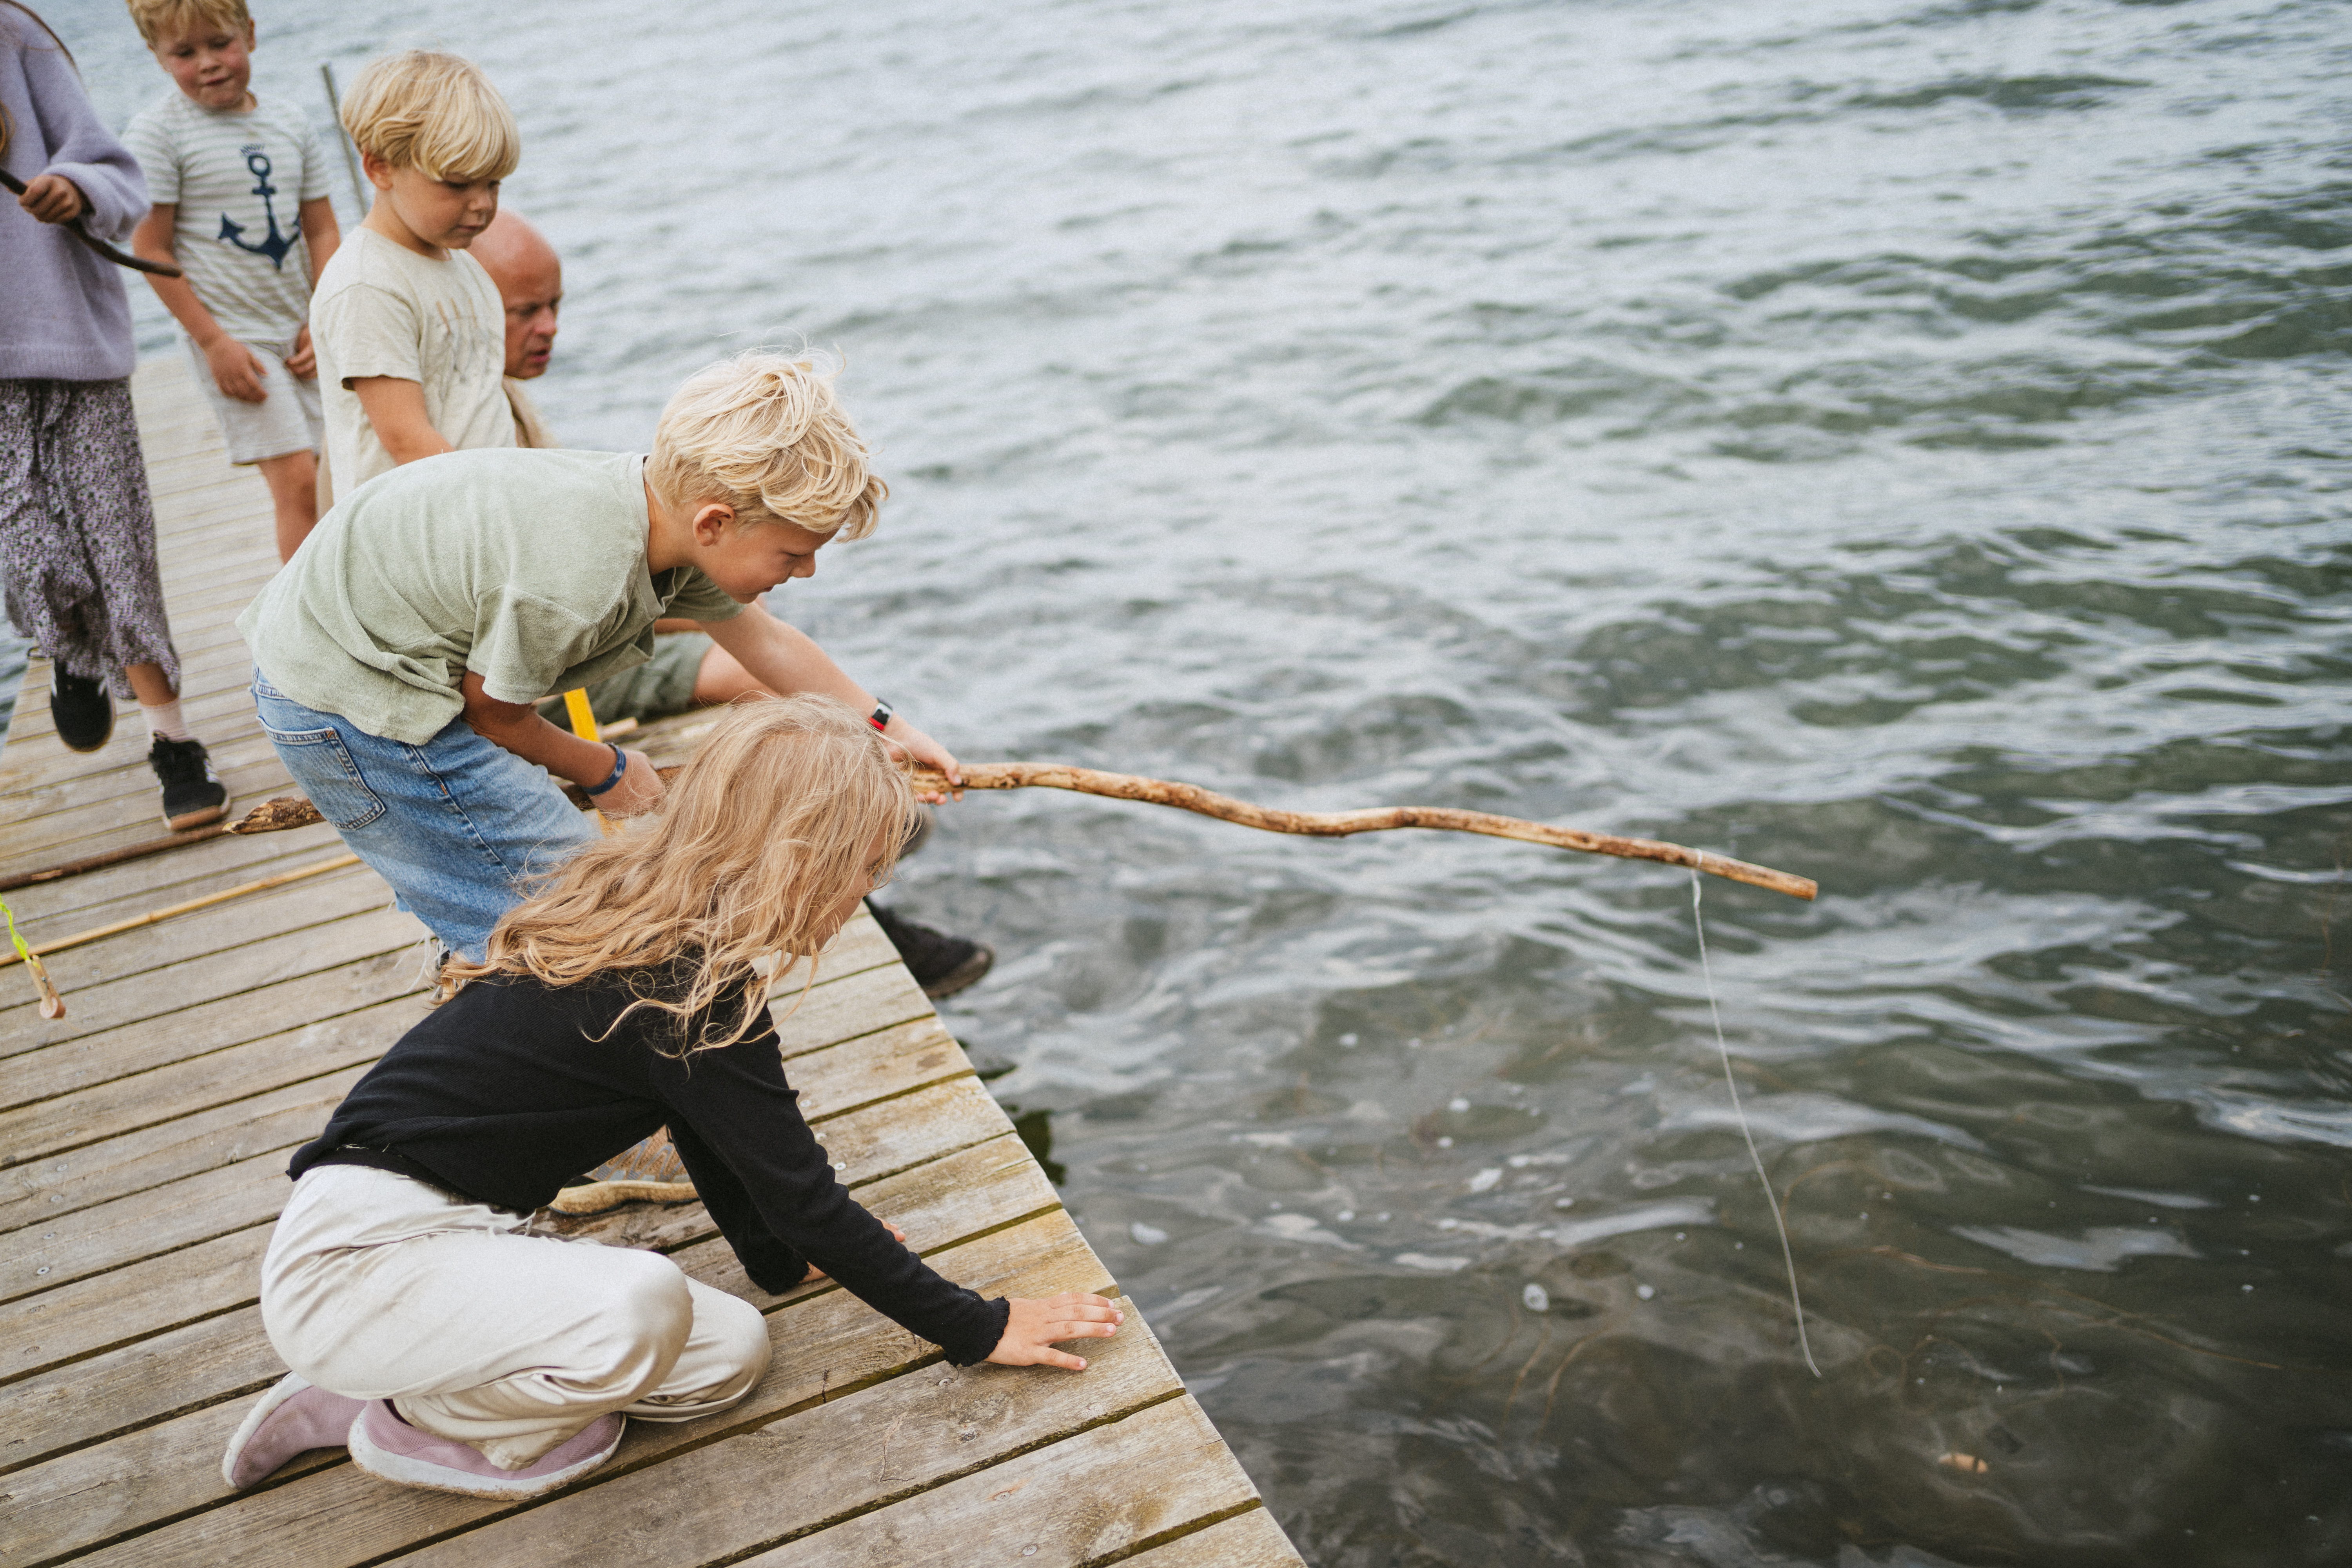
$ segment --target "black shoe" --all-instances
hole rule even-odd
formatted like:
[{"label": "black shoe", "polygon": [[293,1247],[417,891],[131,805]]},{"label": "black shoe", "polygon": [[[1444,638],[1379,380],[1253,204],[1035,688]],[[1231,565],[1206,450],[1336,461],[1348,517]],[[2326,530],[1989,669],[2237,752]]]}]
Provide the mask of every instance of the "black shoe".
[{"label": "black shoe", "polygon": [[927,996],[939,1001],[975,984],[987,973],[993,962],[993,951],[983,943],[952,936],[897,916],[879,906],[869,906],[875,918]]},{"label": "black shoe", "polygon": [[110,739],[115,716],[104,679],[87,679],[68,675],[61,666],[54,666],[50,705],[54,725],[59,741],[74,752],[89,752],[102,749]]},{"label": "black shoe", "polygon": [[162,783],[163,813],[169,826],[176,831],[203,826],[226,815],[227,793],[211,766],[205,748],[197,740],[175,741],[158,735],[153,741],[148,761]]}]

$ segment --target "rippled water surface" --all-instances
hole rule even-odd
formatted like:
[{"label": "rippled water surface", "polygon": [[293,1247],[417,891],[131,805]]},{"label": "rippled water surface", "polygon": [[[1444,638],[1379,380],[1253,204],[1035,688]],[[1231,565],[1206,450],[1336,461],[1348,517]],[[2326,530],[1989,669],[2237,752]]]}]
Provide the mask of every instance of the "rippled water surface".
[{"label": "rippled water surface", "polygon": [[[514,101],[528,149],[507,195],[562,247],[571,291],[546,409],[579,445],[637,446],[678,377],[733,345],[804,337],[848,353],[847,396],[895,487],[882,534],[831,552],[785,609],[967,758],[1049,758],[1182,778],[1287,807],[1446,804],[1682,840],[1820,878],[1817,905],[1711,881],[1704,908],[1735,1070],[1792,1237],[1821,1379],[1799,1357],[1771,1218],[1730,1115],[1682,872],[1435,835],[1286,840],[1149,808],[1040,793],[969,800],[901,877],[901,907],[996,944],[998,969],[948,1016],[1055,1162],[1068,1202],[1316,1564],[2284,1563],[2352,1557],[2352,1054],[2345,985],[2352,937],[2346,348],[2352,345],[2352,15],[2338,4],[2053,0],[1284,5],[464,5],[434,0],[394,20],[319,3],[266,8],[260,86],[315,103],[318,61],[437,41],[481,59]],[[50,6],[118,123],[162,83],[113,5]]]}]

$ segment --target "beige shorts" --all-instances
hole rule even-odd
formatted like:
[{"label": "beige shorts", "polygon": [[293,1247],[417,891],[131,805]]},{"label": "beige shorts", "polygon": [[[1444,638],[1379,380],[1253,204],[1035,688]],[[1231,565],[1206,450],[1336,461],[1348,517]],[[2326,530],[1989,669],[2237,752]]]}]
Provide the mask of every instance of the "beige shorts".
[{"label": "beige shorts", "polygon": [[292,352],[292,342],[278,344],[247,343],[264,367],[263,386],[267,395],[262,403],[251,405],[221,393],[204,349],[183,337],[194,363],[196,383],[211,405],[226,443],[232,465],[248,465],[291,453],[316,449],[321,441],[322,414],[317,380],[299,380],[285,367],[285,356]]}]

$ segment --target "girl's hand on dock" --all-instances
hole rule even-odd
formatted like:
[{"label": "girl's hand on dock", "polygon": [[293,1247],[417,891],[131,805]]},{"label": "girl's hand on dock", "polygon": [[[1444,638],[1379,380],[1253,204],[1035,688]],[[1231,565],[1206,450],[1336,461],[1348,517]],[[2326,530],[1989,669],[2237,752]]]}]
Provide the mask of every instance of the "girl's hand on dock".
[{"label": "girl's hand on dock", "polygon": [[1012,1299],[1005,1332],[986,1361],[1008,1366],[1049,1365],[1082,1372],[1087,1364],[1084,1359],[1053,1348],[1055,1342],[1087,1337],[1108,1337],[1115,1333],[1124,1316],[1108,1299],[1084,1292],[1068,1292],[1046,1300]]}]

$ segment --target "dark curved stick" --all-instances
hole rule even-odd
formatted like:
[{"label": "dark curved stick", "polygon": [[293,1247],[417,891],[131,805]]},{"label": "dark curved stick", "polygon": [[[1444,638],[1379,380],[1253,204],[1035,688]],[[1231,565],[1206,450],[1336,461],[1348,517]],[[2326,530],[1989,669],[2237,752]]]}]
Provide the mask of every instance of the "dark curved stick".
[{"label": "dark curved stick", "polygon": [[[177,266],[152,262],[131,255],[89,233],[82,216],[79,215],[65,223],[66,229],[83,245],[105,259],[121,267],[163,277],[180,278],[184,274]],[[4,169],[0,169],[0,185],[20,196],[27,190],[26,184]]]}]

